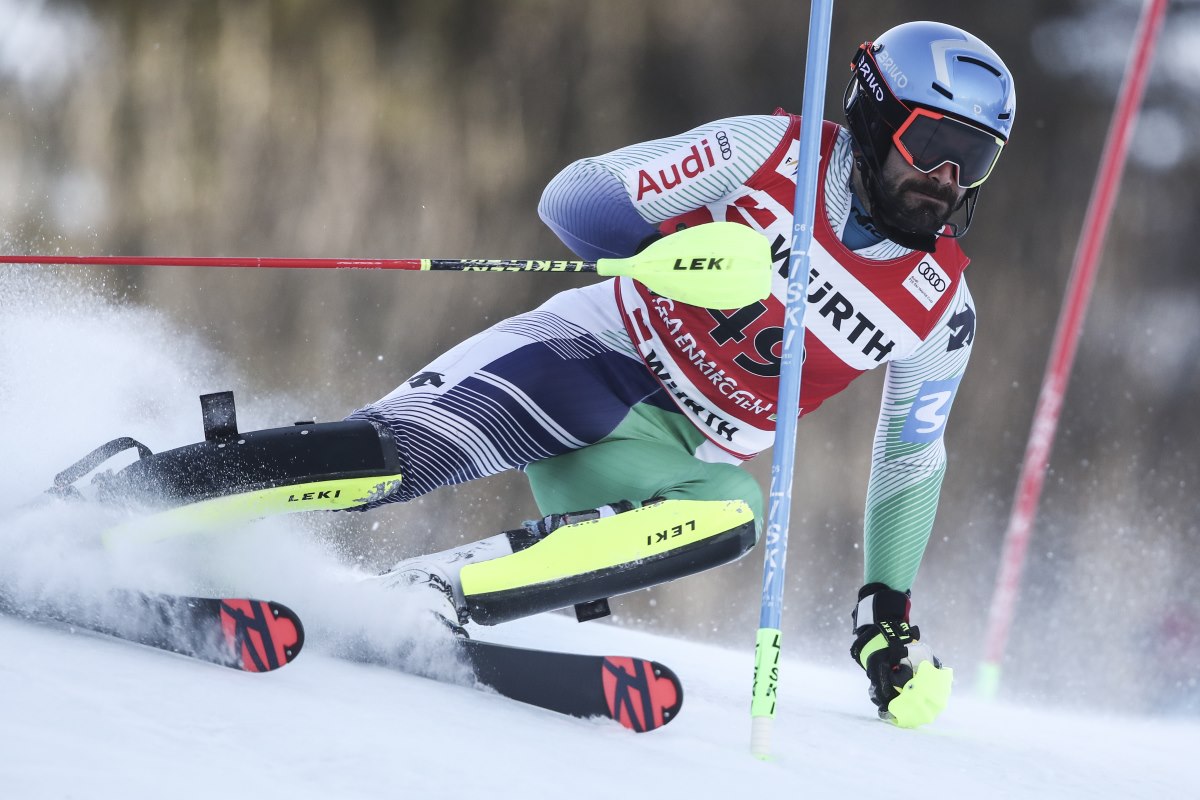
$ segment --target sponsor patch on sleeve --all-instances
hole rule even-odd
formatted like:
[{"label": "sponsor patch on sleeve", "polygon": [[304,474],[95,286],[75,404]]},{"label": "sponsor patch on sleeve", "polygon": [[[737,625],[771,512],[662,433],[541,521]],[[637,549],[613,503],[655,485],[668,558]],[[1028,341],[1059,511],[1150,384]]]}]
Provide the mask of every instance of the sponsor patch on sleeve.
[{"label": "sponsor patch on sleeve", "polygon": [[734,154],[731,142],[725,130],[718,130],[686,144],[651,161],[625,171],[624,178],[626,185],[631,187],[635,203],[647,202],[658,199],[683,185],[708,173],[720,163],[732,159]]},{"label": "sponsor patch on sleeve", "polygon": [[932,380],[924,382],[919,389],[911,407],[900,435],[900,440],[907,443],[928,443],[938,439],[942,435],[961,377],[956,377],[951,379],[936,381]]}]

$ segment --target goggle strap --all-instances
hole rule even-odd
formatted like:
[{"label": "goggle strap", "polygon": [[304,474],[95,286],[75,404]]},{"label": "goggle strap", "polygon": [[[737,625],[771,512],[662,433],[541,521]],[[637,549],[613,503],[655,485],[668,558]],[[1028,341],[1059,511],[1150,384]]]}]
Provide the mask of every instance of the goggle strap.
[{"label": "goggle strap", "polygon": [[887,123],[893,131],[899,128],[909,117],[911,109],[895,96],[886,82],[880,77],[878,66],[872,52],[873,42],[863,42],[852,65],[859,88],[860,93],[874,102]]}]

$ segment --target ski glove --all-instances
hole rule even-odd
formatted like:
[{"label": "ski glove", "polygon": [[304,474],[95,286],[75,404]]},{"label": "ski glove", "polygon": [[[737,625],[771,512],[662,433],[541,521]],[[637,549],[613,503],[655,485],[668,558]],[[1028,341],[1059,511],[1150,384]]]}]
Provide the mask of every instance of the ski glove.
[{"label": "ski glove", "polygon": [[895,590],[881,583],[872,583],[860,588],[858,604],[852,614],[854,639],[850,655],[865,671],[870,681],[869,696],[878,709],[880,717],[904,728],[910,728],[933,721],[945,707],[949,696],[953,673],[936,658],[928,646],[921,642],[919,629],[908,622],[910,602],[908,593]]}]

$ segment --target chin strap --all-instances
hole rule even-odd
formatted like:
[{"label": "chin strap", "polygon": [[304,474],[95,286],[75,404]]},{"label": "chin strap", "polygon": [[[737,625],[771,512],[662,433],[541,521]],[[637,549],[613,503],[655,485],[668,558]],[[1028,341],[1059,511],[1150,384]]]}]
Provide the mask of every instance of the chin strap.
[{"label": "chin strap", "polygon": [[967,191],[964,200],[963,206],[965,207],[965,221],[961,228],[955,222],[948,222],[940,235],[947,238],[956,239],[960,238],[965,235],[969,229],[972,222],[979,192],[982,187],[976,187]]}]

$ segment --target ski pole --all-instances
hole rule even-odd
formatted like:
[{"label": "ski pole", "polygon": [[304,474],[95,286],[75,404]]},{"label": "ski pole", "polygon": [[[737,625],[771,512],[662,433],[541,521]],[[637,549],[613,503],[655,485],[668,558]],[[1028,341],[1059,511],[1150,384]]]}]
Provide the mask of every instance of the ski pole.
[{"label": "ski pole", "polygon": [[984,697],[994,697],[998,690],[1001,663],[1015,610],[1020,580],[1057,425],[1106,233],[1122,174],[1134,120],[1142,99],[1157,36],[1166,10],[1166,0],[1146,0],[1102,155],[1101,166],[1094,184],[1081,233],[1039,396],[1009,522],[1004,536],[1001,559],[988,616],[984,658],[977,677],[978,690]]},{"label": "ski pole", "polygon": [[542,260],[379,259],[181,257],[22,255],[0,255],[0,263],[33,264],[209,267],[311,269],[382,269],[420,271],[499,272],[574,272],[635,278],[657,294],[691,305],[719,309],[741,308],[770,295],[771,261],[770,245],[764,237],[746,226],[730,222],[717,222],[686,229],[658,240],[639,253],[628,258],[590,261]]},{"label": "ski pole", "polygon": [[771,735],[776,708],[781,649],[781,627],[786,553],[794,466],[794,454],[804,347],[803,320],[808,287],[812,226],[815,218],[820,148],[833,0],[812,0],[810,11],[793,225],[791,243],[777,413],[765,547],[761,610],[756,642],[754,679],[751,712],[751,754],[763,760],[771,754]]}]

